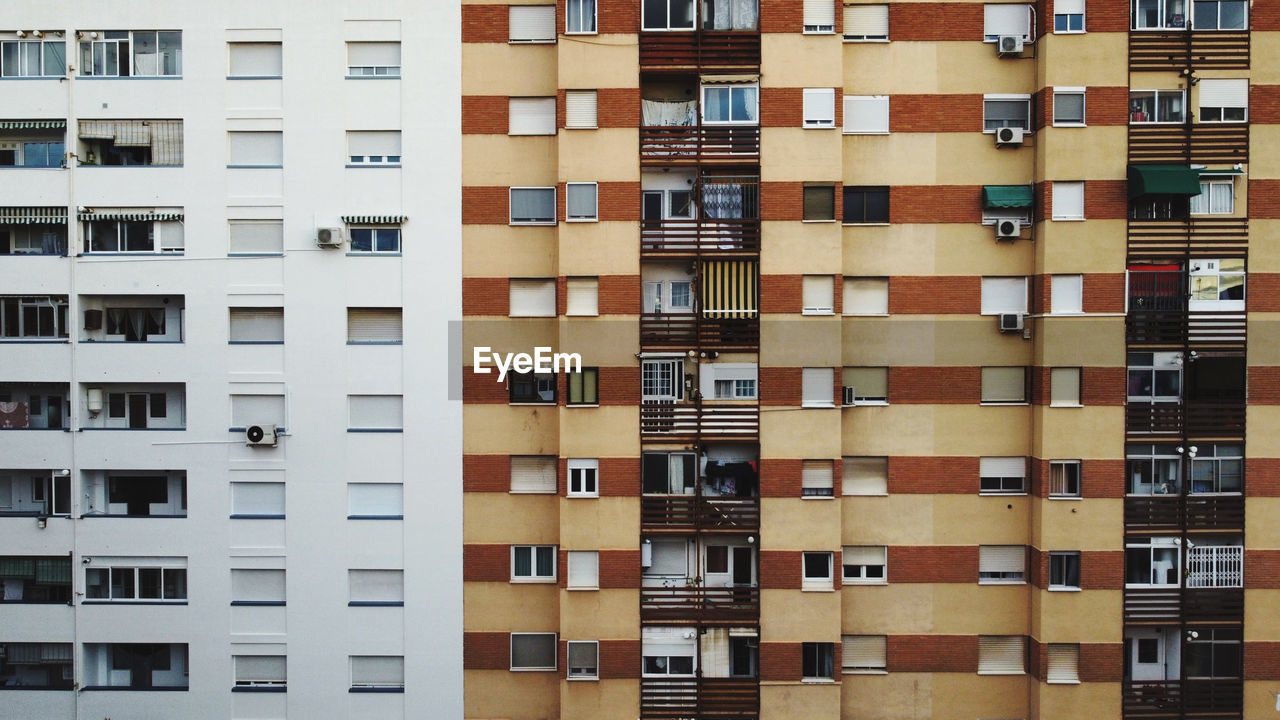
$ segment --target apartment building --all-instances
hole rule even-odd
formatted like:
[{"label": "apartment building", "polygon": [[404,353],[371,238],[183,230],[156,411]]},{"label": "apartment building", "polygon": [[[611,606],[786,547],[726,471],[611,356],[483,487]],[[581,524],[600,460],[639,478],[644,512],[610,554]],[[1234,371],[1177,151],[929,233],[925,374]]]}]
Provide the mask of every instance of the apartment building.
[{"label": "apartment building", "polygon": [[0,32],[0,518],[0,716],[19,718],[401,718],[429,705],[443,716],[461,716],[461,494],[448,479],[460,474],[460,404],[447,402],[446,322],[460,313],[460,259],[458,235],[457,10],[447,5],[390,1],[345,3],[7,2]]},{"label": "apartment building", "polygon": [[474,1],[462,4],[463,306],[467,364],[475,347],[525,353],[540,345],[583,355],[582,369],[464,376],[464,698],[466,718],[957,718],[1257,718],[1275,712],[1280,650],[1276,461],[1275,259],[1266,242],[1277,218],[1277,7],[1238,0],[1061,0],[1041,2],[835,2],[827,0],[568,0],[559,3]]}]

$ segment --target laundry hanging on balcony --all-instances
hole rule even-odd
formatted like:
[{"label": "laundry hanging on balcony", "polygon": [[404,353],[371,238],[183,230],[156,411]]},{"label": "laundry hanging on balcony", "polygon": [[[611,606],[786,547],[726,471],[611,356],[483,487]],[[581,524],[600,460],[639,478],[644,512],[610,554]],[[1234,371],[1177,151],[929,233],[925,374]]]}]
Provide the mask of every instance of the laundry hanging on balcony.
[{"label": "laundry hanging on balcony", "polygon": [[757,0],[706,0],[703,4],[705,17],[703,21],[703,28],[707,30],[754,30],[757,26],[758,17]]},{"label": "laundry hanging on balcony", "polygon": [[703,276],[701,300],[704,317],[716,319],[751,319],[758,315],[758,263],[751,261],[708,261],[703,263]]},{"label": "laundry hanging on balcony", "polygon": [[692,100],[688,101],[667,101],[642,99],[642,124],[646,126],[671,127],[689,127],[696,125],[697,115],[697,102]]}]

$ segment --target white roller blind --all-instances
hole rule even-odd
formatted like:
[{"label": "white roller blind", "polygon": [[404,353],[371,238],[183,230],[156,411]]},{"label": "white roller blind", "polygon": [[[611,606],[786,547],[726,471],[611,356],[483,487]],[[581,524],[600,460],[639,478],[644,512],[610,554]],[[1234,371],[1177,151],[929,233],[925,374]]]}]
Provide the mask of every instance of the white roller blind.
[{"label": "white roller blind", "polygon": [[554,317],[556,313],[556,282],[550,279],[510,279],[509,284],[509,317]]},{"label": "white roller blind", "polygon": [[802,368],[802,404],[812,406],[833,406],[834,368]]},{"label": "white roller blind", "polygon": [[843,282],[843,299],[842,312],[846,315],[881,315],[888,314],[888,280],[884,278],[845,278]]},{"label": "white roller blind", "polygon": [[1024,672],[1025,640],[1022,636],[979,636],[979,654],[978,673],[1019,674]]},{"label": "white roller blind", "polygon": [[269,482],[233,482],[231,485],[232,513],[239,515],[285,515],[285,483]]},{"label": "white roller blind", "polygon": [[523,6],[519,5],[512,5],[509,9],[509,41],[514,42],[554,42],[556,38],[556,5]]},{"label": "white roller blind", "polygon": [[566,91],[566,127],[574,129],[591,129],[597,127],[597,92],[593,90]]},{"label": "white roller blind", "polygon": [[399,395],[349,395],[350,428],[398,429],[403,427],[403,398]]},{"label": "white roller blind", "polygon": [[1030,6],[1023,4],[1009,4],[984,4],[984,36],[991,36],[1012,35],[1028,38],[1029,28]]},{"label": "white roller blind", "polygon": [[842,463],[842,495],[882,495],[887,493],[887,469],[888,459],[884,457],[844,457]]},{"label": "white roller blind", "polygon": [[351,670],[351,683],[353,687],[395,687],[404,685],[404,660],[402,656],[350,656]]},{"label": "white roller blind", "polygon": [[980,477],[1002,478],[1019,477],[1025,477],[1025,457],[981,457],[980,462]]},{"label": "white roller blind", "polygon": [[848,133],[889,133],[889,95],[861,96],[845,95],[844,100],[844,123],[843,132]]},{"label": "white roller blind", "polygon": [[229,151],[229,165],[246,166],[280,166],[283,161],[283,150],[282,131],[228,131]]},{"label": "white roller blind", "polygon": [[1051,289],[1050,310],[1052,314],[1082,313],[1082,275],[1052,275],[1050,282]]},{"label": "white roller blind", "polygon": [[229,77],[277,77],[282,75],[282,46],[279,42],[259,43],[235,42],[228,43],[229,61]]},{"label": "white roller blind", "polygon": [[283,222],[278,220],[263,220],[241,221],[229,221],[229,253],[283,253]]},{"label": "white roller blind", "polygon": [[556,101],[554,97],[546,98],[509,98],[509,135],[556,135]]},{"label": "white roller blind", "polygon": [[287,663],[286,656],[264,655],[248,655],[244,656],[234,656],[234,664],[235,680],[237,684],[285,684],[287,677]]},{"label": "white roller blind", "polygon": [[889,32],[888,5],[845,5],[844,10],[844,22],[843,33],[845,38],[870,39],[883,38],[887,39]]},{"label": "white roller blind", "polygon": [[1052,186],[1052,216],[1054,220],[1084,219],[1084,182],[1071,182],[1053,181]]},{"label": "white roller blind", "polygon": [[802,464],[802,489],[820,489],[831,490],[833,486],[833,460],[805,460]]},{"label": "white roller blind", "polygon": [[229,308],[229,341],[234,342],[283,342],[284,327],[283,322],[283,308]]},{"label": "white roller blind", "polygon": [[402,308],[348,308],[348,343],[385,342],[402,342]]},{"label": "white roller blind", "polygon": [[984,573],[1010,573],[1025,572],[1025,546],[1006,546],[984,545],[979,547],[979,572]]},{"label": "white roller blind", "polygon": [[399,42],[348,42],[348,65],[352,67],[385,66],[401,66],[401,48]]},{"label": "white roller blind", "polygon": [[401,131],[352,131],[347,133],[348,143],[348,154],[352,156],[401,156]]},{"label": "white roller blind", "polygon": [[803,92],[803,122],[804,126],[825,127],[833,127],[835,118],[835,90],[831,88],[805,88]]},{"label": "white roller blind", "polygon": [[981,401],[986,402],[1025,402],[1025,368],[1019,367],[984,367],[981,374],[982,380],[982,391]]},{"label": "white roller blind", "polygon": [[1075,406],[1080,404],[1080,368],[1051,368],[1051,405],[1060,405]]},{"label": "white roller blind", "polygon": [[884,565],[886,561],[886,548],[882,546],[844,546],[842,550],[842,564],[849,565]]},{"label": "white roller blind", "polygon": [[232,568],[231,572],[232,602],[285,602],[286,596],[285,569],[252,569]]},{"label": "white roller blind", "polygon": [[807,312],[831,312],[833,308],[833,277],[824,275],[804,275],[803,280],[803,309]]},{"label": "white roller blind", "polygon": [[348,571],[349,583],[350,602],[403,602],[404,596],[403,570],[393,569],[352,569]]},{"label": "white roller blind", "polygon": [[185,232],[183,223],[176,221],[162,221],[156,223],[156,229],[159,235],[160,243],[161,250],[180,250],[184,248],[184,236]]},{"label": "white roller blind", "polygon": [[510,461],[510,491],[514,493],[555,493],[557,489],[556,458],[549,456],[511,456]]},{"label": "white roller blind", "polygon": [[403,486],[398,483],[348,483],[348,514],[354,516],[390,516],[403,515]]},{"label": "white roller blind", "polygon": [[1026,279],[1022,277],[983,277],[981,288],[981,314],[1016,313],[1025,313],[1027,309],[1027,286]]},{"label": "white roller blind", "polygon": [[878,399],[887,398],[887,368],[879,368],[852,367],[842,369],[842,386],[854,388],[855,397],[859,398]]},{"label": "white roller blind", "polygon": [[831,31],[834,27],[834,21],[835,13],[833,0],[803,0],[803,23],[805,31]]},{"label": "white roller blind", "polygon": [[886,666],[886,638],[882,636],[846,635],[842,637],[842,668],[847,671],[868,670],[884,670]]},{"label": "white roller blind", "polygon": [[1199,107],[1248,107],[1248,79],[1201,79],[1199,83]]},{"label": "white roller blind", "polygon": [[282,426],[286,424],[285,399],[284,395],[249,394],[231,395],[231,427],[247,427],[251,425],[260,425],[271,424]]},{"label": "white roller blind", "polygon": [[568,578],[567,583],[568,587],[587,588],[593,588],[598,587],[598,551],[569,551],[568,556]]},{"label": "white roller blind", "polygon": [[1048,644],[1047,683],[1075,683],[1079,681],[1078,670],[1078,660],[1079,646],[1074,644]]},{"label": "white roller blind", "polygon": [[1085,11],[1085,0],[1055,0],[1053,6],[1055,14],[1083,14]]},{"label": "white roller blind", "polygon": [[570,220],[596,220],[598,215],[598,187],[596,183],[566,183],[566,218]]},{"label": "white roller blind", "polygon": [[566,314],[572,316],[598,316],[598,278],[568,278],[567,283],[567,303]]}]

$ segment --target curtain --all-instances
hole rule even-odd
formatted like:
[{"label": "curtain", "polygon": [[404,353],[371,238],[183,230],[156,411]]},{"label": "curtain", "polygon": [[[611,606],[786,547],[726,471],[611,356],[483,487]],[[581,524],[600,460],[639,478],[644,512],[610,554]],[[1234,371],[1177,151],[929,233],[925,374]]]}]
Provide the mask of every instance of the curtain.
[{"label": "curtain", "polygon": [[715,183],[710,182],[702,184],[702,199],[704,214],[709,218],[743,218],[743,185],[735,183]]},{"label": "curtain", "polygon": [[697,105],[696,101],[676,101],[642,100],[642,123],[647,126],[676,127],[687,127],[695,125],[696,121]]},{"label": "curtain", "polygon": [[706,18],[704,22],[704,29],[713,30],[754,30],[757,26],[757,0],[707,0],[704,4],[704,11]]},{"label": "curtain", "polygon": [[730,676],[729,630],[725,628],[708,629],[701,639],[702,655],[701,659],[702,677],[725,678]]}]

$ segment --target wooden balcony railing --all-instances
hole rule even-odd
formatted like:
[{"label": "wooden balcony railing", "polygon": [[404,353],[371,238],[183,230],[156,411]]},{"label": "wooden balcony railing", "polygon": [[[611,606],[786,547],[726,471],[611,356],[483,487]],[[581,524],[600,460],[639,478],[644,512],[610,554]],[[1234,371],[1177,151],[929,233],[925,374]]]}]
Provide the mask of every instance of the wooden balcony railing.
[{"label": "wooden balcony railing", "polygon": [[703,624],[739,624],[756,622],[759,618],[759,589],[754,587],[641,587],[641,621],[696,621]]},{"label": "wooden balcony railing", "polygon": [[1241,680],[1233,679],[1182,680],[1183,717],[1189,720],[1207,720],[1214,718],[1240,717],[1243,710],[1243,684]]},{"label": "wooden balcony railing", "polygon": [[1182,700],[1182,689],[1179,681],[1125,681],[1122,690],[1122,717],[1126,720],[1181,720]]},{"label": "wooden balcony railing", "polygon": [[1244,597],[1242,588],[1189,588],[1184,591],[1182,610],[1183,619],[1189,622],[1242,622],[1244,611]]},{"label": "wooden balcony railing", "polygon": [[1176,403],[1129,403],[1126,407],[1126,430],[1131,435],[1174,433],[1181,433],[1209,438],[1242,436],[1245,424],[1245,405],[1243,401],[1221,402],[1191,401],[1183,405]]},{"label": "wooden balcony railing", "polygon": [[1165,495],[1149,496],[1139,495],[1124,497],[1124,521],[1126,528],[1141,530],[1174,530],[1181,529],[1183,520],[1182,503],[1177,495]]},{"label": "wooden balcony railing", "polygon": [[751,162],[758,158],[760,153],[760,128],[756,126],[703,126],[697,127],[641,126],[640,131],[640,154],[643,162],[662,165],[681,164],[721,160],[740,162]]},{"label": "wooden balcony railing", "polygon": [[702,439],[756,440],[759,433],[759,407],[755,405],[705,405],[700,408],[691,404],[659,403],[643,403],[640,407],[641,438],[663,442],[681,442]]},{"label": "wooden balcony railing", "polygon": [[1242,347],[1246,339],[1247,324],[1244,312],[1174,311],[1130,311],[1126,317],[1126,340],[1131,345],[1181,346],[1185,343],[1219,347]]},{"label": "wooden balcony railing", "polygon": [[641,500],[641,523],[644,530],[665,530],[694,531],[699,529],[721,531],[758,531],[760,519],[760,506],[758,498],[711,498],[688,495],[644,495]]},{"label": "wooden balcony railing", "polygon": [[1243,496],[1237,495],[1202,495],[1193,494],[1183,497],[1175,495],[1127,496],[1124,501],[1124,520],[1126,528],[1143,532],[1187,529],[1192,530],[1243,530],[1245,517]]},{"label": "wooden balcony railing", "polygon": [[1245,123],[1234,123],[1222,124],[1209,124],[1177,125],[1131,124],[1128,130],[1128,155],[1130,163],[1167,163],[1178,164],[1247,163],[1249,155],[1249,125]]},{"label": "wooden balcony railing", "polygon": [[1181,588],[1172,588],[1143,588],[1137,589],[1125,588],[1123,592],[1123,612],[1124,622],[1130,624],[1151,624],[1178,623],[1181,610]]},{"label": "wooden balcony railing", "polygon": [[755,319],[724,319],[698,318],[693,315],[644,314],[640,318],[640,333],[641,347],[646,350],[665,349],[691,349],[699,347],[709,349],[755,351],[759,344],[759,321]]},{"label": "wooden balcony railing", "polygon": [[1198,217],[1192,220],[1138,220],[1132,219],[1128,221],[1128,248],[1130,257],[1143,257],[1155,260],[1173,259],[1182,260],[1191,249],[1196,251],[1198,255],[1212,257],[1212,253],[1220,253],[1230,256],[1238,256],[1248,248],[1249,231],[1247,218],[1232,218],[1214,219]]},{"label": "wooden balcony railing", "polygon": [[759,681],[754,678],[677,678],[673,679],[641,678],[640,718],[657,720],[671,720],[689,718],[723,718],[727,720],[751,720],[759,716]]},{"label": "wooden balcony railing", "polygon": [[1250,65],[1250,35],[1248,31],[1130,31],[1129,36],[1129,65],[1131,71],[1199,69],[1248,69]]},{"label": "wooden balcony railing", "polygon": [[692,68],[708,69],[729,68],[758,68],[760,64],[761,41],[759,32],[754,30],[734,31],[704,31],[683,32],[641,32],[639,43],[639,60],[641,68],[648,69]]},{"label": "wooden balcony railing", "polygon": [[760,221],[756,219],[727,218],[723,219],[641,221],[641,257],[646,259],[691,257],[698,254],[705,256],[757,256],[760,249]]},{"label": "wooden balcony railing", "polygon": [[640,717],[645,719],[668,720],[697,717],[698,682],[697,678],[664,679],[656,678],[642,678],[640,682]]},{"label": "wooden balcony railing", "polygon": [[1204,495],[1190,494],[1184,500],[1186,528],[1194,530],[1226,529],[1243,530],[1245,521],[1245,505],[1243,495]]}]

